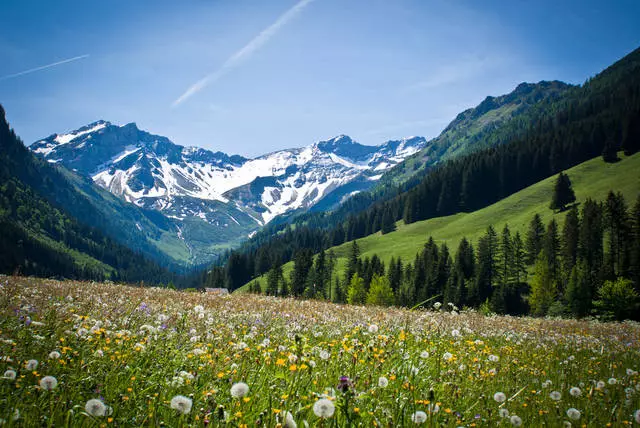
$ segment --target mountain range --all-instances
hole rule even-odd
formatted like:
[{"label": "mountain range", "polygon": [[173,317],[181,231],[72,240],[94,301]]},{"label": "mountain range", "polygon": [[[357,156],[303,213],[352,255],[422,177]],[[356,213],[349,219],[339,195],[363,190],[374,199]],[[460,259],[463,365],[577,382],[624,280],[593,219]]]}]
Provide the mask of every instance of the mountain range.
[{"label": "mountain range", "polygon": [[[216,254],[202,248],[215,243],[222,249],[244,239],[277,216],[291,211],[308,209],[326,198],[337,203],[350,194],[370,188],[381,176],[383,172],[425,147],[427,141],[420,136],[389,142],[377,146],[362,145],[343,135],[300,148],[278,151],[251,159],[194,147],[185,147],[175,144],[165,137],[151,134],[138,128],[134,122],[120,126],[101,120],[73,131],[49,136],[32,144],[30,150],[47,161],[88,177],[101,187],[141,208],[158,210],[176,225],[177,233],[189,249],[191,262],[210,261]],[[192,241],[202,241],[202,246]]]},{"label": "mountain range", "polygon": [[[31,144],[29,150],[68,177],[83,193],[93,195],[93,206],[100,211],[106,197],[95,189],[106,190],[122,202],[110,201],[106,219],[112,214],[118,218],[119,235],[136,237],[137,249],[159,261],[169,260],[177,265],[192,266],[206,264],[245,241],[277,218],[282,222],[298,213],[335,210],[352,211],[352,204],[343,204],[357,193],[361,200],[376,202],[380,194],[367,192],[385,186],[390,188],[420,175],[439,162],[486,146],[488,139],[484,137],[514,121],[531,109],[560,96],[572,86],[559,82],[542,82],[535,84],[522,84],[509,94],[498,97],[488,97],[478,106],[462,113],[436,138],[428,141],[422,136],[389,141],[377,146],[362,145],[344,134],[299,148],[278,151],[251,158],[176,144],[168,138],[139,129],[135,122],[120,126],[104,120],[97,121],[75,130],[52,134]],[[120,241],[131,246],[124,236]],[[121,211],[130,213],[122,219]]]}]

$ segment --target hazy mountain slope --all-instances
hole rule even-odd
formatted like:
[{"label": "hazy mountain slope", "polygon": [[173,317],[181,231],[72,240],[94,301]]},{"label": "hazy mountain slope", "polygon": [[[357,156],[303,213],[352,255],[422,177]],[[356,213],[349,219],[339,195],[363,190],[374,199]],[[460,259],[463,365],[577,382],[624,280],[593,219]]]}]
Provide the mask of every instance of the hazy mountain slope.
[{"label": "hazy mountain slope", "polygon": [[[86,214],[97,214],[88,204],[85,196],[74,190],[70,183],[50,166],[34,157],[27,151],[5,121],[4,110],[0,107],[0,271],[7,273],[20,272],[25,274],[46,275],[58,275],[67,277],[91,279],[117,279],[129,281],[147,280],[153,282],[169,282],[172,277],[169,272],[109,238],[98,230],[78,221],[70,215],[68,208],[73,207]],[[53,188],[62,204],[57,204],[55,200],[48,201],[42,194],[52,195]]]}]

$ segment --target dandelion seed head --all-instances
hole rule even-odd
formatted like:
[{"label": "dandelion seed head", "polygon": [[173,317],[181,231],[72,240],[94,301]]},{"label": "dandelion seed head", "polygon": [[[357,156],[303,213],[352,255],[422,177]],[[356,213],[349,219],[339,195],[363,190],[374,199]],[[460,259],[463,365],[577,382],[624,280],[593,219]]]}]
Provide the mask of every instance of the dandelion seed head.
[{"label": "dandelion seed head", "polygon": [[551,399],[555,401],[559,401],[561,398],[561,393],[557,391],[552,391],[549,395]]},{"label": "dandelion seed head", "polygon": [[378,382],[378,386],[382,388],[386,388],[388,386],[389,382],[387,378],[383,376],[384,377],[379,377]]},{"label": "dandelion seed head", "polygon": [[506,400],[506,395],[502,392],[496,392],[493,397],[496,402],[501,403],[505,402]]},{"label": "dandelion seed head", "polygon": [[510,423],[514,426],[518,427],[522,425],[522,420],[519,416],[515,415],[512,415],[510,418]]},{"label": "dandelion seed head", "polygon": [[40,380],[39,384],[42,389],[48,391],[50,391],[56,388],[58,384],[58,382],[56,378],[52,376],[45,376]]},{"label": "dandelion seed head", "polygon": [[379,329],[378,325],[374,324],[370,324],[368,328],[369,333],[375,334],[376,333],[380,330]]},{"label": "dandelion seed head", "polygon": [[245,383],[243,382],[240,382],[233,384],[230,391],[233,398],[239,398],[243,397],[248,394],[249,390],[249,386]]},{"label": "dandelion seed head", "polygon": [[581,416],[581,412],[578,410],[574,408],[569,408],[566,412],[566,413],[569,418],[570,419],[575,420],[579,420]]},{"label": "dandelion seed head", "polygon": [[193,404],[191,399],[182,395],[176,395],[171,399],[170,406],[172,408],[183,414],[187,414],[190,413]]},{"label": "dandelion seed head", "polygon": [[335,411],[335,407],[334,403],[330,400],[326,398],[321,398],[315,402],[313,406],[313,410],[315,415],[321,418],[328,418],[332,417]]},{"label": "dandelion seed head", "polygon": [[572,397],[577,397],[581,395],[582,393],[581,389],[577,387],[571,387],[569,391],[570,395],[574,396]]},{"label": "dandelion seed head", "polygon": [[106,415],[107,411],[107,407],[101,400],[97,399],[89,399],[85,405],[85,411],[90,415],[96,417],[101,417]]},{"label": "dandelion seed head", "polygon": [[26,362],[25,367],[27,370],[32,371],[37,369],[39,363],[38,360],[32,359],[31,359]]},{"label": "dandelion seed head", "polygon": [[427,416],[425,412],[421,411],[417,411],[411,415],[411,421],[415,423],[416,424],[421,424],[426,422],[427,420]]},{"label": "dandelion seed head", "polygon": [[4,372],[3,378],[10,380],[15,380],[17,375],[17,373],[13,370],[9,369]]}]

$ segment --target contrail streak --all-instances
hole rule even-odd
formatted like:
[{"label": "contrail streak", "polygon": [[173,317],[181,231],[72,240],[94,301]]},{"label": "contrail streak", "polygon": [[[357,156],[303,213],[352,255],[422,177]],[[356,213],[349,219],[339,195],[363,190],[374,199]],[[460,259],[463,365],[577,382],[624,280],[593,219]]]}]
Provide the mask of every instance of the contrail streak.
[{"label": "contrail streak", "polygon": [[13,78],[32,73],[38,71],[57,66],[63,64],[75,61],[89,57],[89,54],[83,55],[67,59],[56,62],[42,66],[20,72],[0,77],[0,81],[9,79]]},{"label": "contrail streak", "polygon": [[312,0],[301,0],[279,17],[275,22],[265,29],[256,37],[226,60],[219,69],[209,74],[192,85],[179,97],[173,102],[172,106],[175,107],[210,84],[216,81],[232,69],[240,64],[269,41],[281,28],[301,12]]}]

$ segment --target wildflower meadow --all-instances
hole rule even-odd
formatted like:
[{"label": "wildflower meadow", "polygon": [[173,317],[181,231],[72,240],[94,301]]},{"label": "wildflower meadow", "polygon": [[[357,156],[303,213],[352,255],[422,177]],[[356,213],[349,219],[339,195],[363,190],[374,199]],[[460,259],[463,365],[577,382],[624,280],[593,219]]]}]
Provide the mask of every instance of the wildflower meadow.
[{"label": "wildflower meadow", "polygon": [[364,426],[392,427],[417,425],[456,427],[493,426],[632,426],[640,423],[640,325],[632,322],[618,323],[483,315],[437,304],[427,309],[412,310],[354,306],[244,294],[216,295],[97,283],[0,277],[0,422],[5,426],[25,427],[192,426],[341,427]]}]

